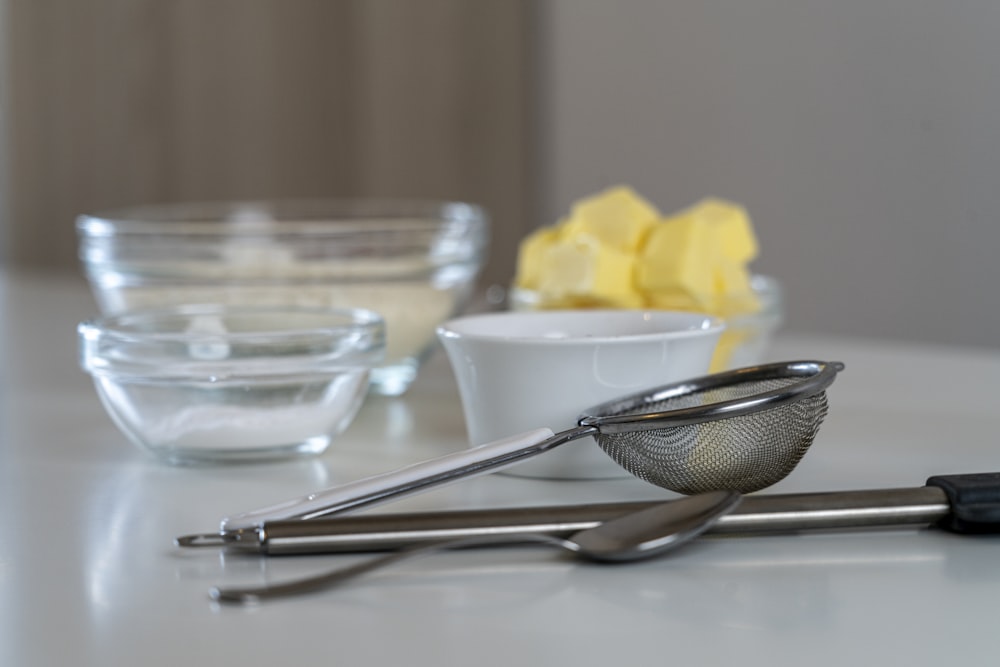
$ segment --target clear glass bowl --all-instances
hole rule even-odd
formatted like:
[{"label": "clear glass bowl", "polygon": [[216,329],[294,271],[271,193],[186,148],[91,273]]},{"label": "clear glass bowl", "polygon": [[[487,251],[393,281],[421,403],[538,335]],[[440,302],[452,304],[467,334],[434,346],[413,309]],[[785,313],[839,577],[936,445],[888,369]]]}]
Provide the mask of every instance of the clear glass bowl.
[{"label": "clear glass bowl", "polygon": [[[781,285],[774,277],[754,274],[751,278],[751,287],[756,295],[759,308],[753,311],[727,315],[715,312],[706,313],[723,319],[726,327],[717,346],[711,365],[712,372],[759,364],[764,360],[771,340],[784,321],[784,306]],[[512,310],[540,310],[559,309],[560,305],[547,303],[541,295],[535,291],[512,287],[507,294],[507,302]]]},{"label": "clear glass bowl", "polygon": [[371,370],[382,361],[385,347],[384,320],[373,311],[296,308],[258,308],[203,305],[130,312],[82,322],[78,328],[80,364],[92,377],[100,399],[115,423],[133,442],[172,463],[260,460],[319,454],[351,423],[366,396]]},{"label": "clear glass bowl", "polygon": [[387,328],[386,362],[372,374],[372,390],[385,395],[402,395],[416,377],[419,365],[435,344],[435,327],[462,311],[472,293],[488,247],[489,221],[483,209],[467,203],[376,200],[320,200],[276,202],[229,202],[149,206],[79,217],[77,224],[80,259],[102,314],[183,304],[272,305],[371,309],[383,315]]}]

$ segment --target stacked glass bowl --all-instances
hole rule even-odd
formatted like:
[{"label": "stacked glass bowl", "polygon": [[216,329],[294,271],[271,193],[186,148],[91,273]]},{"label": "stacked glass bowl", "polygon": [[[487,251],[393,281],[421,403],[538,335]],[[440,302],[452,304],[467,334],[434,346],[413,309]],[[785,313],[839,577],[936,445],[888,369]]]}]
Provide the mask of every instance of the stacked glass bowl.
[{"label": "stacked glass bowl", "polygon": [[[276,202],[230,202],[145,206],[79,217],[77,221],[80,260],[104,320],[88,323],[88,337],[98,338],[98,328],[122,326],[105,318],[131,316],[135,327],[135,313],[158,313],[160,326],[166,322],[164,310],[195,307],[258,310],[261,332],[246,329],[247,317],[238,316],[243,336],[288,329],[280,324],[282,310],[297,309],[346,313],[360,309],[376,313],[385,323],[384,361],[374,362],[368,353],[360,355],[370,367],[371,392],[386,395],[402,395],[415,379],[421,363],[436,344],[435,327],[462,311],[472,293],[488,248],[490,222],[482,208],[462,202],[420,202],[385,200],[315,200]],[[228,328],[217,329],[231,314],[221,310],[197,326],[217,327],[216,335],[229,335]],[[146,324],[143,335],[155,335]],[[81,332],[82,351],[88,349]],[[267,318],[261,309],[273,311]]]}]

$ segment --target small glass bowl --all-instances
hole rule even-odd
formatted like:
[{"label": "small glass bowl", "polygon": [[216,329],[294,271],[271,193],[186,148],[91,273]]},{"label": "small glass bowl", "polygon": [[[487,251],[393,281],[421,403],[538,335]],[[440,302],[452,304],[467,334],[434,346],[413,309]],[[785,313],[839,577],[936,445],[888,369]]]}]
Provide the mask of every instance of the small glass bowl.
[{"label": "small glass bowl", "polygon": [[[751,286],[760,307],[756,311],[727,315],[714,312],[705,313],[721,318],[726,326],[717,346],[711,365],[711,371],[716,372],[758,364],[764,361],[767,351],[775,333],[784,322],[784,306],[781,285],[775,278],[763,275],[752,275]],[[512,287],[507,294],[507,303],[512,310],[539,310],[560,309],[559,304],[549,304],[535,291]]]},{"label": "small glass bowl", "polygon": [[269,202],[223,202],[147,206],[79,217],[76,223],[80,260],[102,314],[183,304],[271,305],[369,309],[381,313],[387,324],[386,361],[372,373],[372,390],[383,395],[402,395],[415,378],[421,363],[436,344],[435,327],[463,310],[472,293],[488,247],[489,223],[485,210],[467,203],[378,200],[296,200]]},{"label": "small glass bowl", "polygon": [[262,460],[321,454],[352,421],[366,396],[371,370],[382,361],[385,347],[383,319],[376,313],[360,309],[260,308],[196,305],[132,312],[85,321],[78,326],[80,364],[92,377],[100,399],[114,422],[134,443],[171,463],[188,463]]}]

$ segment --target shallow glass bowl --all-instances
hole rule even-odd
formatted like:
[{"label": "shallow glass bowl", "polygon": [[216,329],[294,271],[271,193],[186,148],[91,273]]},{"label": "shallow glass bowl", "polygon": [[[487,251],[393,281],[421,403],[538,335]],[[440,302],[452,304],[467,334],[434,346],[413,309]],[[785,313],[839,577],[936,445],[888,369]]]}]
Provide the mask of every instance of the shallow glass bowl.
[{"label": "shallow glass bowl", "polygon": [[78,325],[80,364],[92,377],[100,399],[115,424],[136,444],[170,463],[188,463],[262,460],[321,454],[353,420],[366,396],[371,369],[378,366],[384,355],[384,322],[378,314],[365,310],[200,305],[136,311],[101,317]]}]

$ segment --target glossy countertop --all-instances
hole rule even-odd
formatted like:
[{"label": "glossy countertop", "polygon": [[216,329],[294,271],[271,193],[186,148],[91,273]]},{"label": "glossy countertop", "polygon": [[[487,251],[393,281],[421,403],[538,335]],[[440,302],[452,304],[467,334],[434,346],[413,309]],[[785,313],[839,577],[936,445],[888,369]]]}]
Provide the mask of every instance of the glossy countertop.
[{"label": "glossy countertop", "polygon": [[[870,530],[773,536],[703,538],[659,560],[616,566],[586,564],[538,546],[449,552],[402,564],[337,590],[246,607],[218,606],[206,596],[209,586],[278,580],[368,558],[357,554],[273,558],[174,547],[175,535],[213,530],[225,516],[463,448],[466,434],[453,377],[442,353],[434,355],[407,396],[369,398],[349,430],[320,458],[290,462],[235,466],[175,467],[160,463],[128,443],[109,420],[76,360],[75,324],[96,311],[85,285],[77,277],[0,273],[0,347],[3,351],[0,421],[0,665],[263,665],[286,664],[387,665],[720,664],[763,665],[936,665],[962,659],[990,665],[1000,654],[994,634],[1000,626],[1000,537],[961,537],[931,529]],[[791,476],[761,494],[920,486],[932,474],[1000,471],[1000,349],[973,349],[878,340],[783,335],[770,351],[771,358],[841,360],[847,367],[829,392],[830,413],[812,449]],[[671,494],[632,479],[555,482],[497,474],[468,480],[371,510],[392,512],[670,498]]]}]

